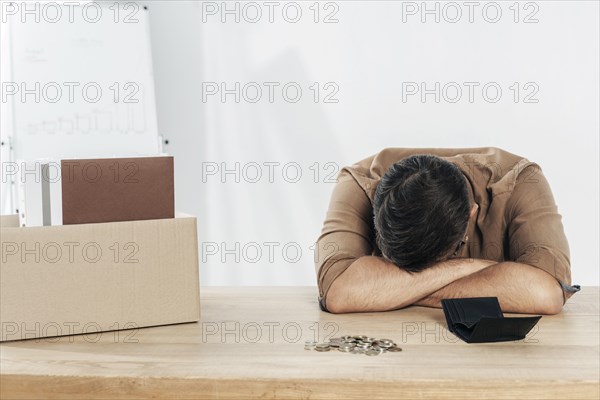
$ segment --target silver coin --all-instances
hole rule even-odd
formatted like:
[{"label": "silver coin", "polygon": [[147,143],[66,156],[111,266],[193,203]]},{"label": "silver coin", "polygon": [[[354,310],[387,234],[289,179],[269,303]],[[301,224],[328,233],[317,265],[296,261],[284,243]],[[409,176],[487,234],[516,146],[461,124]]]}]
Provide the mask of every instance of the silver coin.
[{"label": "silver coin", "polygon": [[401,352],[402,350],[402,348],[398,347],[395,346],[395,347],[388,348],[387,351],[390,352]]},{"label": "silver coin", "polygon": [[340,351],[355,354],[365,354],[371,356],[376,356],[388,352],[401,352],[402,348],[398,347],[394,341],[390,339],[378,339],[362,335],[353,335],[355,336],[343,335],[345,336],[336,337],[320,343],[313,341],[305,341],[305,350],[315,350],[320,352],[324,352],[336,349]]}]

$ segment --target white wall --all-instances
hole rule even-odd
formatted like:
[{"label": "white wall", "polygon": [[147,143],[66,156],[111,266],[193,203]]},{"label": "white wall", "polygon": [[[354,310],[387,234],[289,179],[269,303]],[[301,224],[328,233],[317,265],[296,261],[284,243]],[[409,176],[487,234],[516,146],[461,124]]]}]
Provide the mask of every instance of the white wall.
[{"label": "white wall", "polygon": [[[413,6],[405,2],[338,1],[337,23],[313,23],[312,2],[301,3],[303,15],[299,23],[287,23],[276,8],[273,23],[268,22],[267,8],[262,6],[263,17],[258,23],[234,22],[231,14],[223,24],[219,16],[202,13],[222,3],[154,2],[150,4],[160,131],[171,143],[165,148],[176,156],[176,199],[179,209],[199,215],[203,284],[212,285],[263,284],[296,285],[315,284],[311,247],[318,235],[333,184],[325,182],[326,164],[340,168],[389,146],[418,147],[498,146],[540,163],[552,186],[571,246],[573,281],[585,285],[598,285],[598,183],[599,35],[597,2],[538,1],[526,7],[520,2],[519,24],[513,21],[512,2],[500,2],[503,17],[496,23],[485,22],[481,12],[485,2],[476,10],[471,24],[464,6],[462,21],[434,23],[431,14],[423,24],[418,16],[402,15],[403,7]],[[278,91],[274,103],[269,103],[266,92],[257,104],[228,95],[223,103],[214,95],[202,100],[202,82],[226,82],[228,87],[249,82],[295,82],[303,88],[303,97],[296,103],[287,103]],[[498,103],[486,102],[478,88],[473,102],[468,101],[466,92],[456,104],[428,96],[423,104],[416,95],[402,102],[402,82],[426,82],[431,89],[435,83],[461,82],[497,83],[504,92]],[[313,102],[310,84],[332,82],[338,86],[337,103]],[[202,170],[224,162],[227,168],[248,167],[238,184],[233,175],[203,177]],[[537,86],[536,103],[514,102],[509,86],[519,81],[522,96],[531,91],[522,86],[529,82]],[[299,182],[293,184],[294,170],[282,177],[282,165],[297,162],[303,174]],[[263,164],[261,181],[251,184],[255,171],[253,163]],[[271,184],[265,162],[279,162]],[[234,248],[239,245],[240,262],[223,250]],[[522,23],[522,19],[534,11],[537,23]],[[320,163],[318,183],[314,183],[314,162]],[[335,9],[321,9],[320,18]],[[302,256],[296,261],[296,248],[302,249]],[[254,10],[248,9],[247,18],[254,18]],[[488,9],[488,18],[494,18],[493,9]],[[281,254],[286,243],[290,252]]]}]

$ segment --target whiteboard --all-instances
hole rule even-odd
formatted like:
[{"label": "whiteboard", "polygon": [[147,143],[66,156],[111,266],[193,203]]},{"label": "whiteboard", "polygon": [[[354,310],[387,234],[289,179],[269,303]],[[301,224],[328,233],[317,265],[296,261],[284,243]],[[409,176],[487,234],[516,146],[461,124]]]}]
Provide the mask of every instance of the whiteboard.
[{"label": "whiteboard", "polygon": [[115,11],[113,3],[95,3],[101,10],[101,16],[95,23],[95,10],[83,10],[81,4],[73,8],[71,21],[64,8],[62,17],[57,23],[42,18],[37,23],[32,17],[25,21],[15,17],[8,19],[10,43],[10,66],[11,82],[19,87],[17,93],[7,98],[12,104],[12,128],[10,133],[15,159],[31,160],[41,158],[95,157],[127,155],[150,155],[160,152],[157,123],[152,65],[150,35],[147,9],[135,3],[127,3],[129,8]]},{"label": "whiteboard", "polygon": [[[2,123],[2,161],[16,162],[22,160],[127,156],[155,155],[161,153],[162,143],[158,133],[149,23],[147,8],[137,3],[93,2],[94,7],[85,9],[85,3],[61,7],[62,17],[56,21],[57,14],[43,9],[43,3],[36,2],[39,12],[38,21],[35,15],[18,12],[7,17],[2,25],[2,76],[3,92]],[[17,203],[15,185],[2,181],[2,212],[12,209]],[[23,2],[15,2],[16,7],[24,7]]]}]

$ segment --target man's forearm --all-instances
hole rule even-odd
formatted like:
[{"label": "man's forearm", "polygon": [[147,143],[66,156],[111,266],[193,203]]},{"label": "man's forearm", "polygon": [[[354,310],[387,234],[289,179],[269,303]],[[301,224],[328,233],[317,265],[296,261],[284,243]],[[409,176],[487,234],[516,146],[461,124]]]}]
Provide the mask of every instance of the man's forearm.
[{"label": "man's forearm", "polygon": [[358,259],[335,280],[329,289],[326,299],[326,305],[329,311],[335,313],[381,311],[397,309],[410,305],[449,284],[459,279],[479,271],[497,262],[488,260],[468,259],[460,259],[444,261],[417,273],[410,273],[379,257],[366,256]]},{"label": "man's forearm", "polygon": [[554,277],[544,271],[530,265],[511,262],[503,262],[492,265],[487,268],[462,278],[458,279],[431,294],[416,302],[415,305],[434,307],[441,307],[441,298],[487,297],[498,297],[502,311],[506,312],[540,314],[556,314],[562,309],[563,301],[562,289]]}]

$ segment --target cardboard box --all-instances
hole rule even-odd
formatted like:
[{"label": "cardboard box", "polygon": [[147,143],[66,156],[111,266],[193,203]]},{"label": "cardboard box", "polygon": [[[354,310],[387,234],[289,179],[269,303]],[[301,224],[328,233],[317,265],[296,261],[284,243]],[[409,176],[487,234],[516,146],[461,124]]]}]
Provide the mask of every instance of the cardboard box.
[{"label": "cardboard box", "polygon": [[174,217],[174,160],[172,156],[156,156],[152,157],[86,159],[75,159],[61,160],[62,220],[63,225],[124,221],[133,221]]},{"label": "cardboard box", "polygon": [[37,227],[19,227],[18,215],[1,216],[0,225],[1,262],[0,267],[0,313],[1,341],[16,340],[84,333],[93,337],[98,332],[198,321],[200,314],[197,229],[195,217],[180,215],[170,219]]}]

